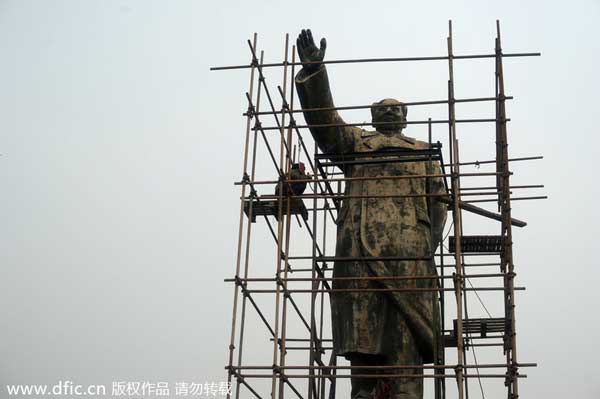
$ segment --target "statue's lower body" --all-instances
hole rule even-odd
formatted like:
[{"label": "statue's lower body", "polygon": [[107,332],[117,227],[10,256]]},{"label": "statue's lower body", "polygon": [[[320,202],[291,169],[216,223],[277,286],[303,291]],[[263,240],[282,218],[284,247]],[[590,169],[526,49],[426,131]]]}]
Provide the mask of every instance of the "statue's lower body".
[{"label": "statue's lower body", "polygon": [[[355,258],[369,258],[378,256],[401,257],[412,257],[428,253],[429,239],[429,230],[419,224],[411,228],[406,227],[399,245],[383,244],[375,251],[361,236],[361,213],[347,215],[344,224],[338,224],[336,256],[353,259],[348,261],[338,261],[334,264],[332,289],[340,291],[332,293],[331,298],[333,347],[336,354],[347,358],[353,366],[414,366],[418,368],[385,369],[374,367],[353,369],[351,378],[352,388],[352,398],[409,399],[423,399],[423,363],[432,361],[426,342],[423,338],[429,336],[434,324],[436,294],[428,291],[416,292],[380,292],[379,289],[430,288],[434,283],[426,279],[412,280],[393,280],[397,277],[427,276],[435,273],[435,267],[428,260],[381,260],[363,261]],[[372,279],[389,277],[389,281]]]},{"label": "statue's lower body", "polygon": [[[346,358],[351,361],[352,371],[351,384],[352,388],[351,399],[423,399],[423,378],[418,376],[423,374],[423,360],[409,331],[405,330],[401,337],[389,337],[393,349],[385,354],[368,354],[355,352],[346,354]],[[392,369],[388,366],[412,366],[418,366],[414,369]],[[353,368],[358,366],[370,366],[363,368]],[[377,367],[386,366],[387,368]]]},{"label": "statue's lower body", "polygon": [[[424,359],[414,336],[416,332],[407,325],[407,321],[394,302],[389,297],[378,292],[364,292],[342,292],[332,296],[333,332],[333,345],[337,354],[344,357],[351,362],[351,366],[371,366],[366,368],[358,367],[351,370],[352,399],[423,399],[423,369]],[[353,281],[351,288],[381,288],[366,280]],[[346,270],[356,270],[360,265],[346,265]],[[399,370],[388,366],[402,366]],[[405,366],[417,366],[409,369]],[[334,281],[334,288],[339,285]],[[387,366],[383,368],[376,366]]]}]

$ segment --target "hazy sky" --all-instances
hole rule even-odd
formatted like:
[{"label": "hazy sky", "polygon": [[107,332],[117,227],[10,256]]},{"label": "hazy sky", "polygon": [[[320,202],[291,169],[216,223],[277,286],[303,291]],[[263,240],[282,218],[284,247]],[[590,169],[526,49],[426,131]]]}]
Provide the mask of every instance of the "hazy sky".
[{"label": "hazy sky", "polygon": [[[600,388],[597,372],[600,296],[597,292],[600,274],[595,245],[600,217],[597,200],[598,121],[600,1],[327,2],[223,1],[4,1],[0,2],[0,187],[0,397],[6,397],[5,384],[53,384],[66,378],[81,384],[109,384],[113,381],[224,381],[231,323],[232,287],[222,280],[234,274],[240,190],[233,183],[241,178],[248,71],[210,72],[209,66],[249,63],[247,40],[257,31],[266,62],[282,61],[285,32],[294,38],[304,26],[328,40],[327,59],[445,55],[448,18],[453,20],[455,54],[492,53],[496,19],[501,19],[505,52],[541,51],[543,57],[505,60],[506,91],[516,99],[508,104],[510,156],[545,155],[543,160],[514,165],[514,184],[545,184],[545,189],[515,195],[549,195],[549,200],[514,202],[513,215],[530,225],[515,232],[517,285],[528,287],[517,295],[519,361],[539,363],[539,368],[521,370],[529,376],[521,382],[521,398],[560,397],[599,398]],[[447,64],[439,62],[426,64],[354,64],[329,67],[336,105],[366,104],[390,96],[413,102],[446,97]],[[493,61],[456,62],[456,97],[493,96]],[[458,126],[464,160],[493,159],[493,126]],[[272,276],[275,270],[275,251],[263,222],[256,223],[251,265],[256,274]],[[272,348],[265,330],[253,317],[248,335],[256,347]],[[493,104],[458,108],[458,117],[493,117]],[[445,118],[445,108],[411,108],[408,119]],[[270,355],[248,346],[247,363],[270,365]],[[466,232],[474,234],[497,226],[472,217]],[[264,147],[260,153],[259,178],[273,178]],[[272,94],[281,82],[282,70],[265,70]],[[485,382],[486,397],[503,395],[502,382]],[[346,121],[369,121],[368,110],[342,113]],[[414,126],[406,134],[425,139],[424,126]],[[295,227],[298,246],[307,249],[305,233]],[[440,126],[434,133],[442,141],[448,132]],[[470,397],[482,397],[474,382]],[[493,310],[499,298],[485,297]],[[472,300],[473,314],[481,310]]]}]

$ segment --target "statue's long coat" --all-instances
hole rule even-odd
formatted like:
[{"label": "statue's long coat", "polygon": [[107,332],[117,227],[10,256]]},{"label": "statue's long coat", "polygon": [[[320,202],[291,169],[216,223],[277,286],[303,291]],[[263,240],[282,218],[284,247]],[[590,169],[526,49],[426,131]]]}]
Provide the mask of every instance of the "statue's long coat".
[{"label": "statue's long coat", "polygon": [[[331,295],[332,328],[334,349],[339,356],[354,352],[393,355],[393,351],[406,350],[406,343],[395,342],[410,333],[409,342],[416,342],[416,354],[425,362],[432,362],[436,349],[440,343],[437,337],[439,314],[438,293],[434,291],[422,291],[417,293],[397,292],[336,292]],[[434,197],[417,196],[386,198],[346,198],[337,217],[336,257],[428,257],[440,240],[446,217],[446,206]],[[342,127],[314,127],[310,130],[323,153],[337,154],[376,151],[388,148],[415,149],[428,149],[429,144],[403,135],[399,132],[389,135],[348,126]],[[333,277],[400,276],[431,276],[437,274],[433,260],[382,260],[360,261],[335,261]],[[348,181],[345,186],[345,195],[353,196],[425,194],[429,185],[429,193],[445,193],[442,178],[404,178],[400,179],[378,179]],[[364,177],[410,175],[421,175],[441,172],[438,162],[418,161],[355,165],[343,167],[345,177]],[[303,109],[329,107],[334,107],[325,67],[321,66],[309,76],[303,68],[296,77],[297,90]],[[435,279],[412,280],[334,280],[332,288],[434,288],[438,286]],[[308,124],[344,124],[336,111],[304,112]]]}]

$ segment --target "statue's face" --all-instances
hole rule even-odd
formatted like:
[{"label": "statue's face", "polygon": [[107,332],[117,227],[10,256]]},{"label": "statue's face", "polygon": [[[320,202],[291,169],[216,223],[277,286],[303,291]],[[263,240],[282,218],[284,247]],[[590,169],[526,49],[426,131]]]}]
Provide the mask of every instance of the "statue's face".
[{"label": "statue's face", "polygon": [[406,118],[406,107],[402,105],[402,103],[394,99],[385,99],[375,103],[371,109],[373,123],[385,122],[385,124],[379,125],[374,125],[376,130],[388,133],[393,133],[395,132],[400,133],[405,126]]}]

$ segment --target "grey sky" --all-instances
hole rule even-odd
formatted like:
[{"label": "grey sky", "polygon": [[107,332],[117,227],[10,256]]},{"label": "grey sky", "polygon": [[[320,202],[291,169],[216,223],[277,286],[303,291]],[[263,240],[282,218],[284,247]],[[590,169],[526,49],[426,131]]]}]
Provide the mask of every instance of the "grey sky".
[{"label": "grey sky", "polygon": [[[241,175],[248,71],[209,72],[210,66],[248,63],[249,53],[246,42],[256,31],[267,62],[282,61],[284,33],[294,38],[304,26],[328,40],[327,59],[444,54],[448,19],[453,19],[455,54],[492,52],[496,18],[501,20],[506,52],[542,51],[542,57],[506,61],[506,89],[516,99],[508,105],[510,156],[544,155],[545,159],[515,166],[515,183],[545,185],[549,200],[514,204],[513,215],[530,223],[516,234],[517,284],[528,288],[517,296],[520,361],[540,363],[521,384],[521,397],[600,397],[600,384],[595,376],[600,332],[598,287],[600,272],[594,252],[600,214],[594,201],[599,195],[596,166],[598,157],[597,112],[600,1],[466,2],[318,2],[84,1],[0,1],[0,188],[0,369],[1,397],[6,397],[5,383],[51,384],[68,378],[82,384],[109,384],[113,381],[224,381],[231,319],[232,288],[222,278],[233,276],[239,205],[239,188],[232,185]],[[329,67],[336,105],[364,104],[387,97],[418,101],[445,97],[446,63],[427,64],[343,65]],[[493,89],[492,62],[456,62],[457,97],[490,96]],[[464,160],[492,159],[491,134],[472,127],[459,128]],[[252,249],[257,272],[273,275],[275,249],[267,244],[264,224],[257,224],[257,247]],[[408,118],[444,117],[444,108],[413,109]],[[489,117],[492,107],[459,108],[459,116]],[[347,121],[369,121],[368,110],[343,113]],[[272,69],[266,74],[273,91],[281,81],[281,70]],[[264,157],[259,177],[274,177]],[[410,128],[407,134],[423,139],[423,128]],[[257,330],[250,333],[263,341],[267,335]],[[490,384],[488,392],[502,394]],[[481,397],[473,386],[472,397]]]}]

